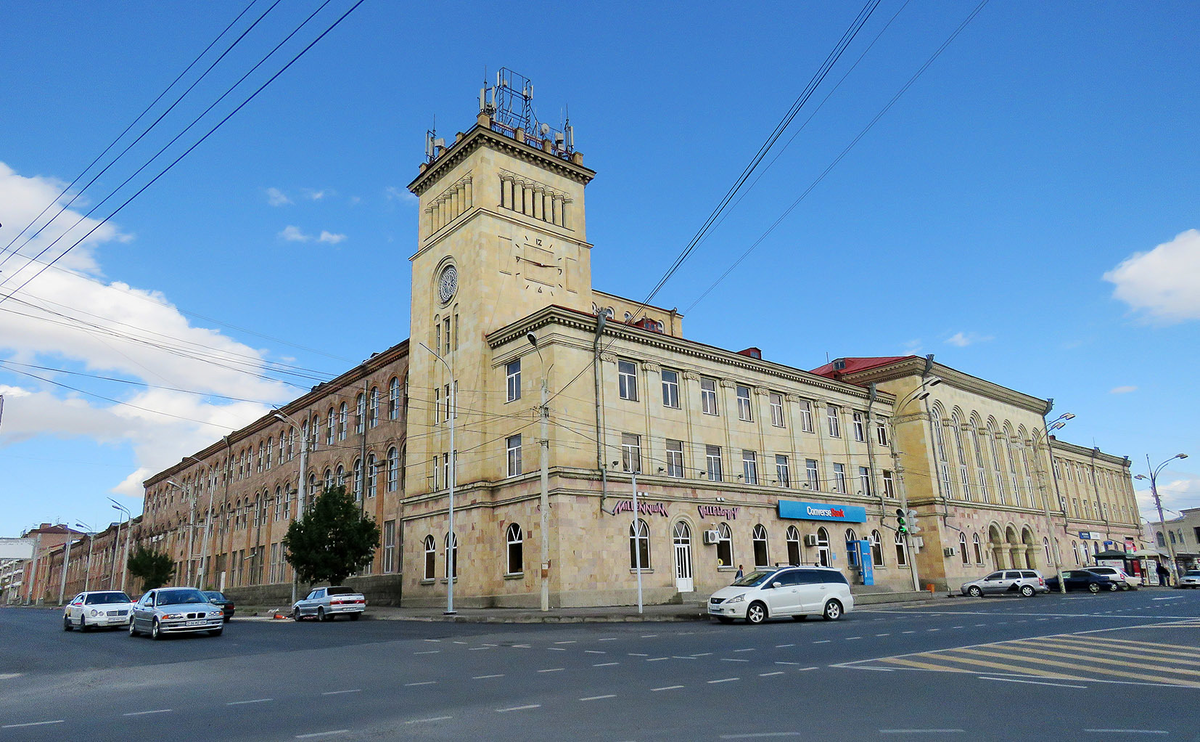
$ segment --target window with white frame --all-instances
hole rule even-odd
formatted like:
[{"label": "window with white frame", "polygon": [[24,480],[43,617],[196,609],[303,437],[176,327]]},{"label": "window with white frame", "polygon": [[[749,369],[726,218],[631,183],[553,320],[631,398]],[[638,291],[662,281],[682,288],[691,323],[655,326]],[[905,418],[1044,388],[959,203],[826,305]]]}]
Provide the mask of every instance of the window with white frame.
[{"label": "window with white frame", "polygon": [[978,566],[983,564],[983,554],[981,540],[979,534],[974,534],[972,541],[973,550],[975,562]]},{"label": "window with white frame", "polygon": [[361,500],[363,495],[363,463],[361,459],[355,459],[353,463],[353,491],[356,502]]},{"label": "window with white frame", "polygon": [[637,366],[636,362],[627,360],[618,360],[618,373],[619,397],[624,400],[634,401],[638,401],[637,386]]},{"label": "window with white frame", "polygon": [[873,490],[871,480],[870,471],[868,467],[858,466],[859,476],[859,490],[858,494],[865,496],[872,496]]},{"label": "window with white frame", "polygon": [[717,525],[718,536],[717,541],[717,561],[718,567],[731,567],[735,566],[733,560],[733,550],[731,529],[727,523],[722,522]]},{"label": "window with white frame", "polygon": [[887,427],[888,423],[887,419],[880,419],[876,425],[876,436],[878,444],[882,446],[888,446],[889,442],[888,431]]},{"label": "window with white frame", "polygon": [[844,532],[844,537],[848,567],[859,567],[859,542],[857,534],[853,528],[849,528]]},{"label": "window with white frame", "polygon": [[436,544],[433,535],[428,535],[423,539],[424,561],[423,579],[427,580],[431,580],[435,579],[436,573],[435,569],[436,553]]},{"label": "window with white frame", "polygon": [[828,433],[830,437],[840,437],[840,426],[837,407],[830,404],[827,408],[827,419]]},{"label": "window with white frame", "polygon": [[376,493],[377,479],[376,475],[377,470],[375,453],[368,454],[366,469],[366,480],[365,493],[366,497],[374,497]]},{"label": "window with white frame", "polygon": [[515,523],[511,523],[506,530],[506,543],[507,547],[506,570],[507,575],[523,574],[523,535],[521,527]]},{"label": "window with white frame", "polygon": [[444,543],[447,556],[446,559],[446,579],[456,579],[458,575],[457,572],[457,559],[459,543],[456,534],[447,533],[444,539]]},{"label": "window with white frame", "polygon": [[844,464],[838,463],[833,463],[834,483],[834,491],[845,494],[847,493],[847,486],[845,468]]},{"label": "window with white frame", "polygon": [[389,520],[384,522],[383,537],[383,561],[382,568],[384,573],[394,573],[396,568],[396,524],[395,520]]},{"label": "window with white frame", "polygon": [[784,396],[780,393],[770,392],[768,396],[771,410],[771,422],[774,427],[786,427],[785,423],[784,406]]},{"label": "window with white frame", "polygon": [[899,567],[907,566],[908,562],[906,546],[904,536],[898,532],[894,534],[894,542],[896,554],[896,562]]},{"label": "window with white frame", "polygon": [[785,535],[788,557],[788,563],[791,565],[799,565],[801,562],[801,542],[799,530],[794,526],[789,526],[786,531]]},{"label": "window with white frame", "polygon": [[273,439],[269,436],[266,443],[265,452],[264,469],[268,470],[272,467],[273,449]]},{"label": "window with white frame", "polygon": [[337,434],[338,440],[345,440],[347,436],[347,429],[348,407],[347,403],[344,402],[339,406],[337,424]]},{"label": "window with white frame", "polygon": [[715,379],[709,378],[701,378],[700,382],[701,390],[701,407],[703,414],[714,415],[718,415],[718,409],[716,389],[717,383]]},{"label": "window with white frame", "polygon": [[960,560],[963,565],[969,565],[969,555],[966,535],[963,532],[959,532],[959,542]]},{"label": "window with white frame", "polygon": [[386,486],[388,492],[394,492],[398,490],[399,468],[399,456],[396,447],[390,447],[387,453],[386,461],[387,465]]},{"label": "window with white frame", "polygon": [[722,472],[722,464],[721,447],[712,445],[706,445],[706,470],[709,481],[723,481]]},{"label": "window with white frame", "polygon": [[758,524],[753,528],[752,537],[753,554],[755,567],[765,567],[769,565],[768,552],[768,538],[766,529],[762,524]]},{"label": "window with white frame", "polygon": [[994,477],[996,482],[997,502],[1001,504],[1005,504],[1007,500],[1005,481],[999,452],[998,435],[993,422],[989,420],[987,426],[987,434],[992,460]]},{"label": "window with white frame", "polygon": [[801,400],[797,406],[799,411],[801,430],[808,433],[814,433],[815,431],[812,410],[812,406],[810,402],[806,400]]},{"label": "window with white frame", "polygon": [[522,472],[522,437],[520,433],[506,438],[507,470],[507,476],[519,476]]},{"label": "window with white frame", "polygon": [[852,416],[854,432],[854,437],[855,441],[862,442],[866,441],[866,426],[864,413],[855,411]]},{"label": "window with white frame", "polygon": [[506,387],[507,401],[510,402],[521,399],[521,360],[518,358],[506,364]]},{"label": "window with white frame", "polygon": [[336,469],[335,476],[335,482],[337,486],[344,486],[346,481],[346,471],[343,465],[339,464]]},{"label": "window with white frame", "polygon": [[680,408],[679,388],[679,376],[677,371],[662,368],[661,373],[662,397],[663,406],[676,409]]},{"label": "window with white frame", "polygon": [[360,435],[364,432],[365,428],[366,398],[363,393],[359,393],[356,397],[355,418],[355,433]]},{"label": "window with white frame", "polygon": [[886,498],[894,498],[896,497],[893,472],[889,470],[883,470],[882,473],[883,491]]},{"label": "window with white frame", "polygon": [[393,377],[389,383],[387,415],[389,420],[397,420],[399,416],[400,400],[400,383],[398,377]]},{"label": "window with white frame", "polygon": [[817,538],[817,551],[818,557],[817,562],[818,566],[827,567],[831,566],[831,558],[829,534],[825,527],[819,527],[816,534]]},{"label": "window with white frame", "polygon": [[440,457],[438,454],[434,454],[432,458],[432,470],[433,488],[435,491],[441,489],[441,476]]},{"label": "window with white frame", "polygon": [[622,464],[625,472],[641,473],[642,469],[641,464],[641,436],[637,434],[627,433],[622,433]]},{"label": "window with white frame", "polygon": [[776,482],[783,487],[790,487],[790,473],[788,456],[781,454],[775,454],[776,474]]},{"label": "window with white frame", "polygon": [[819,466],[818,461],[814,459],[806,459],[806,475],[808,488],[812,490],[820,490]]},{"label": "window with white frame", "polygon": [[963,499],[969,501],[973,500],[971,489],[971,478],[968,471],[968,460],[962,437],[962,425],[957,412],[953,412],[951,420],[951,427],[959,469],[959,479],[962,485],[963,493]]},{"label": "window with white frame", "polygon": [[737,407],[739,420],[746,421],[752,421],[751,391],[749,387],[741,385],[736,385],[736,391]]},{"label": "window with white frame", "polygon": [[883,555],[881,533],[877,530],[873,530],[869,537],[873,563],[877,567],[881,567],[885,566]]},{"label": "window with white frame", "polygon": [[372,387],[370,391],[369,404],[368,425],[373,428],[377,426],[379,421],[380,393],[378,387]]},{"label": "window with white frame", "polygon": [[678,440],[666,439],[666,475],[672,477],[684,477],[683,442]]},{"label": "window with white frame", "polygon": [[756,452],[748,450],[743,450],[742,454],[743,470],[743,476],[746,484],[758,484],[757,465],[757,459]]},{"label": "window with white frame", "polygon": [[630,569],[651,570],[650,554],[649,531],[648,525],[645,520],[638,518],[635,524],[631,524],[629,532],[630,544]]}]

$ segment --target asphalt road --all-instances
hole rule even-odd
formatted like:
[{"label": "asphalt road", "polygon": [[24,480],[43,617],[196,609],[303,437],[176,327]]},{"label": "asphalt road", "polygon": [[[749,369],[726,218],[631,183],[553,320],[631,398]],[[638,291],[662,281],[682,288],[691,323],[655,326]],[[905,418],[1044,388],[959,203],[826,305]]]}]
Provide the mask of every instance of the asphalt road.
[{"label": "asphalt road", "polygon": [[221,637],[130,638],[123,632],[64,633],[56,611],[0,608],[0,740],[95,739],[159,738],[236,740],[467,739],[916,739],[1200,739],[1196,708],[1200,695],[1200,593],[1157,589],[1132,593],[950,601],[930,607],[854,612],[841,621],[772,622],[758,627],[710,623],[513,625],[371,621],[299,624],[234,619]]}]

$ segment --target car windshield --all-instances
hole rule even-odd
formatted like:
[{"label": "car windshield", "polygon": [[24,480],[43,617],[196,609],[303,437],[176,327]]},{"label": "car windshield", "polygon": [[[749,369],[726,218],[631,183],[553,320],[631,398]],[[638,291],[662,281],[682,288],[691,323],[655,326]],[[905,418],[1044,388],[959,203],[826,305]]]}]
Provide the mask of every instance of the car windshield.
[{"label": "car windshield", "polygon": [[222,601],[226,600],[225,596],[221,593],[216,591],[205,591],[203,594],[208,600],[213,601]]},{"label": "car windshield", "polygon": [[157,599],[157,605],[177,604],[207,603],[208,601],[199,590],[192,589],[175,589],[159,591]]},{"label": "car windshield", "polygon": [[731,586],[746,587],[758,586],[763,583],[771,576],[775,574],[777,570],[756,570],[745,575],[741,578],[733,582]]},{"label": "car windshield", "polygon": [[1185,576],[1190,577],[1200,577],[1200,570],[1190,570],[1185,573]]},{"label": "car windshield", "polygon": [[348,587],[331,587],[327,589],[327,595],[340,595],[353,594],[356,592],[354,590]]},{"label": "car windshield", "polygon": [[85,600],[85,604],[91,605],[104,604],[129,603],[131,600],[127,595],[122,592],[105,592],[88,595]]}]

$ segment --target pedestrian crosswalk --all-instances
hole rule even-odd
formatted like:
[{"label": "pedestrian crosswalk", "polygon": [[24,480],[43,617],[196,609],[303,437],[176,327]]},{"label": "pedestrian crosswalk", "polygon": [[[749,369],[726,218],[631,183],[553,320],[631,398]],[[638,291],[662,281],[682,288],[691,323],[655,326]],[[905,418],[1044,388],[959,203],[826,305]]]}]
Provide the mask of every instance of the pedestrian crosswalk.
[{"label": "pedestrian crosswalk", "polygon": [[[1063,634],[967,646],[887,657],[842,666],[866,669],[907,669],[953,673],[1018,675],[1061,680],[1143,683],[1200,688],[1200,645],[1121,638],[1097,632],[1082,634]],[[1171,628],[1180,629],[1200,628],[1200,621],[1184,621],[1171,624]]]}]

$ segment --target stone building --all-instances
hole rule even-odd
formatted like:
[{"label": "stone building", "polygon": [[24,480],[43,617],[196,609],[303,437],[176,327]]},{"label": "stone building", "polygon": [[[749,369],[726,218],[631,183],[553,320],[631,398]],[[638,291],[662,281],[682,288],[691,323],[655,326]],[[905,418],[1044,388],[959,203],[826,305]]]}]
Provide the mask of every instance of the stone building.
[{"label": "stone building", "polygon": [[1179,511],[1179,517],[1161,522],[1154,521],[1147,524],[1148,537],[1156,550],[1163,555],[1161,561],[1169,566],[1169,556],[1173,551],[1175,558],[1175,566],[1173,573],[1176,577],[1189,570],[1200,569],[1200,508],[1189,508]]},{"label": "stone building", "polygon": [[[1061,510],[1045,516],[1038,468],[1049,464],[1044,433],[1046,402],[935,364],[941,383],[919,400],[922,358],[811,372],[775,363],[754,347],[735,352],[686,339],[680,314],[593,289],[584,192],[595,174],[567,139],[547,127],[515,126],[489,106],[448,147],[433,145],[409,188],[418,198],[421,218],[413,254],[410,338],[283,407],[283,418],[268,415],[147,480],[142,541],[161,544],[177,558],[186,581],[238,588],[253,599],[282,599],[292,580],[278,541],[300,508],[296,483],[304,475],[309,494],[345,480],[382,528],[379,554],[355,581],[375,600],[444,606],[452,579],[458,606],[538,606],[544,592],[551,606],[632,604],[641,582],[645,602],[659,603],[701,596],[730,582],[737,569],[785,563],[825,563],[876,589],[905,590],[928,581],[943,587],[1001,564],[1045,564],[1041,545],[1064,528]],[[898,534],[895,513],[907,496],[923,527],[923,545]],[[979,460],[980,486],[964,445],[978,453],[986,432],[993,457]],[[1108,524],[1115,539],[1123,536],[1115,495]],[[308,441],[308,471],[299,472],[299,450]],[[450,537],[451,487],[455,536]]]},{"label": "stone building", "polygon": [[[46,603],[58,603],[60,594],[67,601],[80,592],[102,590],[139,591],[140,581],[127,573],[126,564],[128,546],[135,541],[140,519],[136,517],[127,523],[114,523],[98,533],[74,532],[68,551],[66,542],[56,545],[45,554],[40,571],[42,575],[38,589],[38,599]],[[67,572],[65,582],[63,578],[64,561]]]}]

